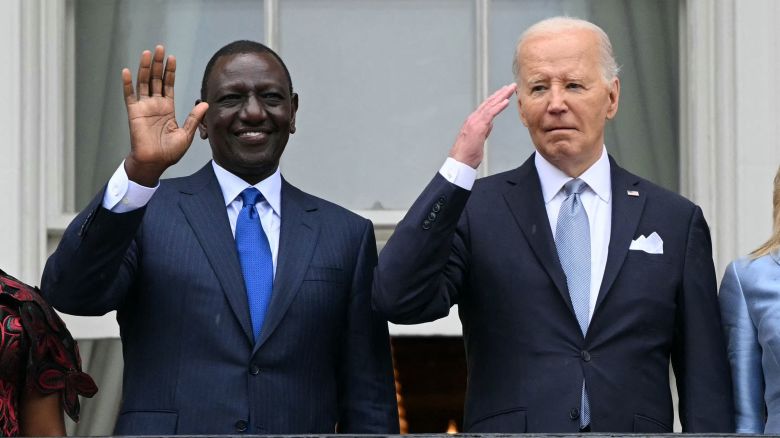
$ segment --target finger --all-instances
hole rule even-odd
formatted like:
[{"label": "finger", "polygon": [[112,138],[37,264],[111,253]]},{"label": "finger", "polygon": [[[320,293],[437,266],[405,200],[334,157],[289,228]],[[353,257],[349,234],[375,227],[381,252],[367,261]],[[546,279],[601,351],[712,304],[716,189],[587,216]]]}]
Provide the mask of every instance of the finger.
[{"label": "finger", "polygon": [[141,97],[148,96],[148,91],[151,63],[151,52],[147,50],[142,52],[136,80],[136,99],[140,99]]},{"label": "finger", "polygon": [[130,70],[126,68],[124,68],[121,73],[123,85],[123,92],[126,104],[129,105],[137,102],[134,92]]},{"label": "finger", "polygon": [[174,96],[175,71],[176,69],[176,60],[173,55],[169,55],[165,64],[165,70],[163,78],[163,95],[167,97],[173,98]]},{"label": "finger", "polygon": [[490,123],[492,123],[493,119],[500,113],[509,106],[510,100],[506,98],[497,102],[492,106],[486,109],[484,113],[488,118]]},{"label": "finger", "polygon": [[151,86],[152,96],[162,96],[162,79],[164,68],[163,61],[164,63],[164,50],[163,46],[159,45],[155,47],[155,51],[151,66]]},{"label": "finger", "polygon": [[482,111],[489,107],[494,105],[502,100],[507,98],[513,93],[516,88],[514,83],[503,86],[500,88],[483,101],[476,111]]},{"label": "finger", "polygon": [[513,83],[504,86],[500,88],[492,95],[486,100],[493,106],[501,103],[512,96],[516,89],[516,85]]},{"label": "finger", "polygon": [[199,125],[205,116],[209,106],[207,102],[201,102],[196,105],[190,113],[186,119],[182,128],[186,133],[191,142],[192,138],[193,139]]}]

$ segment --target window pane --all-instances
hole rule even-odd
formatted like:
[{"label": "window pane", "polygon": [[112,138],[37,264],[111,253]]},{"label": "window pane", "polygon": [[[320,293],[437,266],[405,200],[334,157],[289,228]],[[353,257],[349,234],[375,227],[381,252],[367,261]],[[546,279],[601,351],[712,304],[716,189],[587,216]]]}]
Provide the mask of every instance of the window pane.
[{"label": "window pane", "polygon": [[[610,37],[620,69],[621,90],[619,110],[616,119],[606,124],[605,141],[608,150],[621,165],[642,176],[673,190],[677,190],[679,182],[678,0],[641,1],[629,0],[561,0],[557,1],[537,0],[493,0],[491,4],[489,64],[491,90],[513,81],[511,68],[516,42],[523,30],[539,20],[556,15],[570,15],[590,20],[602,27]],[[517,167],[529,156],[534,149],[529,136],[519,119],[515,102],[496,121],[490,139],[488,173],[492,174]]]},{"label": "window pane", "polygon": [[363,0],[300,0],[280,2],[280,53],[288,64],[300,99],[296,133],[292,136],[283,159],[283,175],[301,188],[353,209],[407,209],[444,160],[462,121],[475,104],[475,16],[473,0],[440,0],[422,1],[400,0],[367,1]]},{"label": "window pane", "polygon": [[[122,93],[120,72],[123,67],[130,67],[135,80],[138,59],[143,50],[152,49],[157,44],[165,44],[166,52],[177,56],[176,95],[176,118],[182,123],[198,98],[203,71],[210,56],[223,45],[238,39],[250,39],[262,41],[264,37],[263,2],[256,0],[233,0],[216,2],[207,0],[75,0],[76,38],[76,191],[76,208],[81,209],[107,181],[129,150],[129,137],[126,114]],[[212,156],[208,143],[197,138],[181,162],[167,171],[165,176],[187,175],[200,167]]]}]

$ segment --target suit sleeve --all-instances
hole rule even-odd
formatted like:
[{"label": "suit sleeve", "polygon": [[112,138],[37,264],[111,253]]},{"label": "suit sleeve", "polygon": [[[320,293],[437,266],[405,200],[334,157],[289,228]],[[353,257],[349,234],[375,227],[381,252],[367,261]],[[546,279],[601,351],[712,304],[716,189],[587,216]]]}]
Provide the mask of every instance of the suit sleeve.
[{"label": "suit sleeve", "polygon": [[366,221],[352,281],[349,308],[347,334],[341,354],[338,432],[354,434],[399,434],[399,423],[387,322],[372,310],[370,300],[372,273],[377,261],[376,243],[371,222]]},{"label": "suit sleeve", "polygon": [[42,294],[56,309],[70,314],[88,316],[101,315],[113,310],[117,310],[123,301],[131,284],[137,261],[137,249],[133,238],[140,226],[146,207],[126,213],[114,213],[102,207],[103,190],[91,202],[68,226],[57,248],[47,261],[41,282]]},{"label": "suit sleeve", "polygon": [[448,315],[451,306],[457,303],[459,291],[464,287],[468,263],[468,252],[467,248],[468,230],[467,218],[463,214],[470,192],[449,182],[438,173],[422,193],[399,224],[380,255],[375,273],[372,297],[374,308],[393,323],[410,324],[432,321]]},{"label": "suit sleeve", "polygon": [[728,357],[731,365],[737,433],[763,433],[765,424],[763,395],[764,391],[764,384],[761,360],[761,348],[758,342],[757,331],[749,314],[747,305],[738,273],[736,264],[732,262],[728,267],[722,281],[719,297],[723,326],[727,342]]},{"label": "suit sleeve", "polygon": [[695,207],[690,221],[681,288],[678,292],[676,327],[672,356],[679,398],[680,418],[684,432],[695,433],[734,433],[734,423],[731,379],[720,318],[714,267],[712,260],[712,250],[708,226],[699,207]]}]

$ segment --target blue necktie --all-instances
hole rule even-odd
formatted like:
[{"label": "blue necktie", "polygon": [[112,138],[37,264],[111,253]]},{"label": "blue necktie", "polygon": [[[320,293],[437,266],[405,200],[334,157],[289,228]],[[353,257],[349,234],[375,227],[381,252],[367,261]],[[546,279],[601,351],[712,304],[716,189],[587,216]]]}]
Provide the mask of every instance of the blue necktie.
[{"label": "blue necktie", "polygon": [[244,204],[237,219],[235,237],[246,289],[254,337],[256,342],[259,337],[265,316],[271,297],[273,285],[273,261],[269,243],[261,224],[260,218],[255,206],[259,202],[263,200],[262,194],[254,186],[244,190],[240,195]]},{"label": "blue necktie", "polygon": [[[555,241],[560,262],[564,271],[574,311],[583,335],[587,333],[589,322],[591,263],[589,224],[587,214],[582,204],[580,195],[588,185],[580,179],[573,179],[565,184],[563,189],[566,197],[561,206],[557,222]],[[587,391],[583,380],[581,403],[580,422],[581,427],[589,426],[590,421],[590,409]]]}]

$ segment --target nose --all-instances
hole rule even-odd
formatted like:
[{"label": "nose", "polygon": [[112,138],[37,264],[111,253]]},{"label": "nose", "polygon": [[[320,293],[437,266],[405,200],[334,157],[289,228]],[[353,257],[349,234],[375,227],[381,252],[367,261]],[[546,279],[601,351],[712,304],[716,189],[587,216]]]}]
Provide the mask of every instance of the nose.
[{"label": "nose", "polygon": [[559,114],[567,111],[568,108],[566,104],[565,95],[564,91],[559,87],[555,86],[551,88],[549,94],[548,112],[554,114]]},{"label": "nose", "polygon": [[247,98],[240,112],[240,116],[242,120],[253,122],[259,122],[265,119],[266,115],[266,111],[261,100],[258,96],[250,95]]}]

